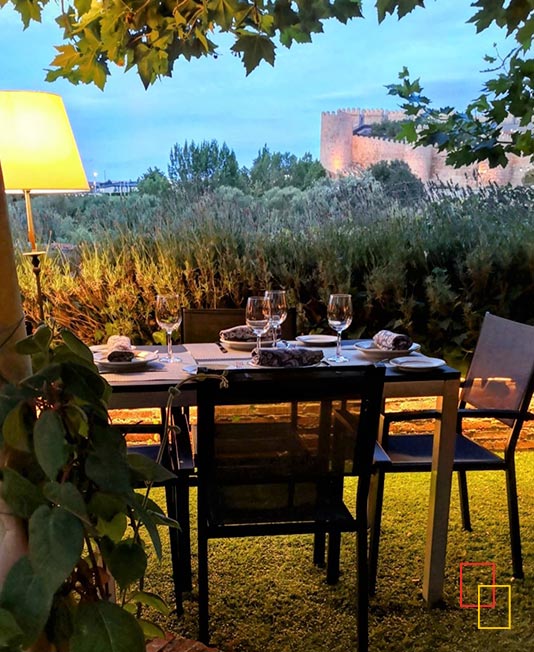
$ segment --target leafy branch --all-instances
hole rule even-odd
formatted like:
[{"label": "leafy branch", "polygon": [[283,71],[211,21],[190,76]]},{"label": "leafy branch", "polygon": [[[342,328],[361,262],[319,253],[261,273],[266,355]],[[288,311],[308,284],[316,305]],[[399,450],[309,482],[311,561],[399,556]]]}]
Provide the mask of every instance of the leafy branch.
[{"label": "leafy branch", "polygon": [[[63,31],[64,43],[56,46],[57,53],[46,76],[48,82],[63,77],[75,84],[94,84],[103,90],[110,72],[110,63],[127,70],[135,67],[146,89],[160,77],[171,76],[175,62],[182,57],[186,60],[208,56],[217,57],[217,45],[210,39],[214,33],[231,33],[235,39],[230,51],[241,59],[248,75],[264,60],[273,65],[275,60],[276,40],[288,48],[294,43],[310,42],[312,34],[323,32],[323,21],[333,18],[345,23],[352,18],[361,17],[361,0],[317,0],[294,3],[284,0],[179,0],[173,4],[156,0],[108,0],[104,3],[92,3],[85,0],[76,0],[69,6],[61,4],[56,21]],[[39,22],[47,0],[0,0],[0,7],[10,3],[18,13],[25,28],[33,21]]]},{"label": "leafy branch", "polygon": [[[479,10],[470,19],[479,33],[492,25],[505,30],[507,36],[515,38],[516,44],[503,58],[496,50],[496,56],[486,55],[485,61],[495,67],[484,72],[499,73],[484,83],[482,93],[470,103],[462,113],[450,107],[434,108],[429,98],[423,95],[419,78],[411,82],[408,70],[404,68],[399,75],[401,83],[387,86],[389,94],[397,96],[403,100],[402,108],[414,121],[405,125],[400,137],[418,146],[433,145],[440,151],[447,151],[447,164],[458,167],[487,160],[491,167],[506,166],[509,155],[530,156],[534,155],[534,139],[531,131],[534,109],[534,59],[528,57],[534,33],[533,9],[530,0],[517,0],[507,3],[503,0],[478,0],[472,4]],[[392,0],[388,5],[402,6],[402,0]]]}]

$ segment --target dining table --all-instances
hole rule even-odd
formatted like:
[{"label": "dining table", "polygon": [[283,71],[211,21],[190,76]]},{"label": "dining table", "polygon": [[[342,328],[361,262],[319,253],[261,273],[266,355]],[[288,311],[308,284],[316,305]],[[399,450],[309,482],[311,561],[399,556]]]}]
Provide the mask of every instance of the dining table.
[{"label": "dining table", "polygon": [[[437,411],[441,417],[435,420],[423,574],[422,595],[428,606],[436,606],[442,602],[443,596],[450,499],[460,379],[460,371],[446,365],[425,369],[399,368],[385,359],[381,363],[386,366],[384,393],[384,401],[389,398],[435,397]],[[128,409],[150,407],[165,407],[168,401],[169,389],[182,381],[194,378],[198,370],[214,370],[245,368],[254,373],[250,350],[237,349],[217,342],[174,345],[174,352],[180,361],[166,364],[157,359],[141,367],[126,372],[107,366],[100,371],[112,388],[109,409]],[[331,346],[323,346],[323,362],[319,364],[317,378],[321,377],[320,368],[334,370],[341,375],[352,367],[374,363],[358,344],[362,341],[345,340],[342,345],[343,354],[347,361],[339,363],[328,362],[333,350]],[[181,384],[179,395],[174,398],[174,407],[190,408],[196,405],[195,382]],[[163,351],[163,347],[136,347],[147,352]],[[300,342],[288,342],[288,346],[295,346]],[[273,372],[273,383],[277,376]]]}]

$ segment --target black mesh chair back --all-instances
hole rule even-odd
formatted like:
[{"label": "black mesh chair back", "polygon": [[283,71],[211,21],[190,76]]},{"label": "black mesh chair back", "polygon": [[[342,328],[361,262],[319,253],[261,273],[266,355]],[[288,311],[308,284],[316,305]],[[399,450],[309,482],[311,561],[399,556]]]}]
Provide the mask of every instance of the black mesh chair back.
[{"label": "black mesh chair back", "polygon": [[[466,404],[482,410],[492,409],[517,411],[517,418],[521,418],[521,409],[527,409],[532,391],[531,385],[534,369],[534,327],[509,320],[487,313],[484,319],[475,350],[460,397],[462,407]],[[512,427],[515,418],[498,417],[504,423]]]},{"label": "black mesh chair back", "polygon": [[[198,494],[199,632],[202,642],[208,642],[208,540],[214,538],[300,534],[327,534],[329,540],[327,577],[330,569],[337,579],[341,532],[357,532],[362,544],[358,549],[358,582],[363,578],[364,585],[358,591],[359,650],[367,650],[367,520],[366,505],[383,388],[384,368],[367,366],[344,369],[342,374],[331,368],[258,370],[236,370],[228,373],[229,388],[221,389],[217,382],[205,381],[198,384]],[[320,406],[316,428],[303,431],[294,428],[289,411],[282,415],[277,406],[293,402],[318,402]],[[331,428],[333,399],[356,399],[360,408],[356,427],[352,429]],[[343,479],[346,474],[358,475],[359,508],[356,515],[343,503]],[[242,405],[255,405],[250,418],[243,415]],[[228,417],[229,407],[236,406],[236,417]]]},{"label": "black mesh chair back", "polygon": [[[232,327],[245,324],[245,308],[195,309],[184,309],[181,328],[182,343],[193,343],[212,342],[218,340],[220,331]],[[281,326],[282,335],[283,339],[294,339],[296,335],[296,308],[290,308],[286,319]]]}]

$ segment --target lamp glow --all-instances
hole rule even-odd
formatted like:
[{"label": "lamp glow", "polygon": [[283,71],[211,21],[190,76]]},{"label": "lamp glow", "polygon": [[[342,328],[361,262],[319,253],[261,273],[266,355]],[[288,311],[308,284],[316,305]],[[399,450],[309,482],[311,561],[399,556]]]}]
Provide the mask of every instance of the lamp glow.
[{"label": "lamp glow", "polygon": [[44,253],[37,251],[30,197],[30,193],[42,194],[80,192],[89,191],[89,186],[61,96],[49,93],[29,91],[0,91],[0,161],[7,193],[21,193],[25,196],[28,233],[28,240],[31,246],[31,254],[38,288],[38,296],[41,319],[44,319],[39,280],[39,256]]}]

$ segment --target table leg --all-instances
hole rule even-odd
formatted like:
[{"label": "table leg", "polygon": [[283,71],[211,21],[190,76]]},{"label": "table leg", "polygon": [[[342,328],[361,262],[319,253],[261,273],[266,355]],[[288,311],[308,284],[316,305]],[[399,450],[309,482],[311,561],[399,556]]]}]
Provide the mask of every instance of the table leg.
[{"label": "table leg", "polygon": [[459,385],[459,380],[449,380],[444,383],[443,395],[437,398],[437,407],[441,414],[441,420],[436,421],[433,446],[430,497],[426,544],[423,583],[423,596],[429,606],[433,606],[442,599],[446,553],[452,474],[454,455]]}]

